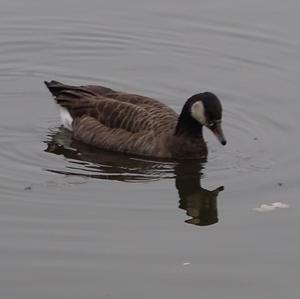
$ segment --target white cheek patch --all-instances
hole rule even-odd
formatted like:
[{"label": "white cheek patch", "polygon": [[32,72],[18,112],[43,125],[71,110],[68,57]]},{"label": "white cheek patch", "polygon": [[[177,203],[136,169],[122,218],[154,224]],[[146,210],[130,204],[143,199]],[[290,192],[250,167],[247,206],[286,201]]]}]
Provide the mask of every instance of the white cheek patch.
[{"label": "white cheek patch", "polygon": [[191,113],[192,117],[202,124],[202,125],[206,125],[207,121],[205,115],[205,110],[202,102],[199,101],[199,102],[194,103],[191,108]]}]

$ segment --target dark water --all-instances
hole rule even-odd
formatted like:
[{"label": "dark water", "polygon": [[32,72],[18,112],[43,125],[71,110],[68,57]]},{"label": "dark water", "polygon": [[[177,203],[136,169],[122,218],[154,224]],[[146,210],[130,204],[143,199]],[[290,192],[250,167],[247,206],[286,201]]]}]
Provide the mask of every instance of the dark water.
[{"label": "dark water", "polygon": [[[299,147],[299,80],[300,76],[299,1],[246,1],[231,0],[217,1],[156,1],[92,1],[64,0],[42,1],[0,0],[0,166],[0,298],[123,298],[213,298],[299,298],[300,250],[299,225],[300,158]],[[186,98],[199,91],[210,90],[218,94],[224,105],[224,130],[229,144],[222,148],[209,132],[205,132],[210,154],[207,163],[190,163],[162,162],[98,151],[72,141],[68,133],[59,127],[59,119],[51,97],[41,81],[52,79],[72,84],[102,84],[113,88],[155,97],[179,111]]]}]

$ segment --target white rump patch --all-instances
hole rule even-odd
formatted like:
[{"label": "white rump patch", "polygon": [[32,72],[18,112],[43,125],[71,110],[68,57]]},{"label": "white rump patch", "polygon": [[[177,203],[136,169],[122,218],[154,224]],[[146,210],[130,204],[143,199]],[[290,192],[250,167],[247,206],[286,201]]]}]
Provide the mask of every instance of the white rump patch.
[{"label": "white rump patch", "polygon": [[193,104],[191,108],[191,113],[192,117],[202,124],[202,125],[206,125],[207,121],[206,122],[205,111],[202,101],[198,101]]},{"label": "white rump patch", "polygon": [[63,126],[71,131],[72,131],[72,125],[73,119],[70,114],[68,110],[65,108],[58,105],[57,104],[60,116]]}]

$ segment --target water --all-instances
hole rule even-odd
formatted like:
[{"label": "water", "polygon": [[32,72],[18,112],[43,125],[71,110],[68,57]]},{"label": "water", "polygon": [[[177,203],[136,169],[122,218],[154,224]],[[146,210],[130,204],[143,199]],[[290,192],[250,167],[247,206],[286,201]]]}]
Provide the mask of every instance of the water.
[{"label": "water", "polygon": [[[299,190],[299,95],[300,55],[298,1],[254,1],[243,3],[237,0],[213,1],[91,1],[42,1],[0,0],[0,96],[2,106],[0,112],[0,270],[0,298],[150,298],[299,298]],[[158,98],[178,111],[189,96],[200,91],[211,90],[221,98],[224,108],[224,130],[228,143],[224,149],[209,132],[205,131],[210,153],[207,162],[195,164],[157,161],[95,150],[73,141],[67,131],[60,128],[56,109],[42,81],[52,79],[72,84],[102,84],[118,90],[128,91]],[[271,206],[275,201],[289,206],[262,212],[261,205]]]}]

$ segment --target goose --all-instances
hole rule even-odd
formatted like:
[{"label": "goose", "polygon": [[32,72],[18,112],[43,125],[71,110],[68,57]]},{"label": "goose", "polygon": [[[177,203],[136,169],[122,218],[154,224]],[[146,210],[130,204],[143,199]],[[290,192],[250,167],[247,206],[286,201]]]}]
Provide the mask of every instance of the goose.
[{"label": "goose", "polygon": [[203,138],[203,125],[213,132],[222,145],[227,144],[221,127],[222,115],[222,105],[217,96],[210,92],[199,93],[192,96],[186,101],[179,115],[171,108],[155,99],[139,95],[116,91],[106,87],[93,85],[81,86],[66,85],[56,81],[44,82],[52,94],[59,110],[63,126],[70,130],[74,139],[89,145],[103,149],[142,156],[161,158],[180,159],[206,159],[208,152],[206,143]]}]

